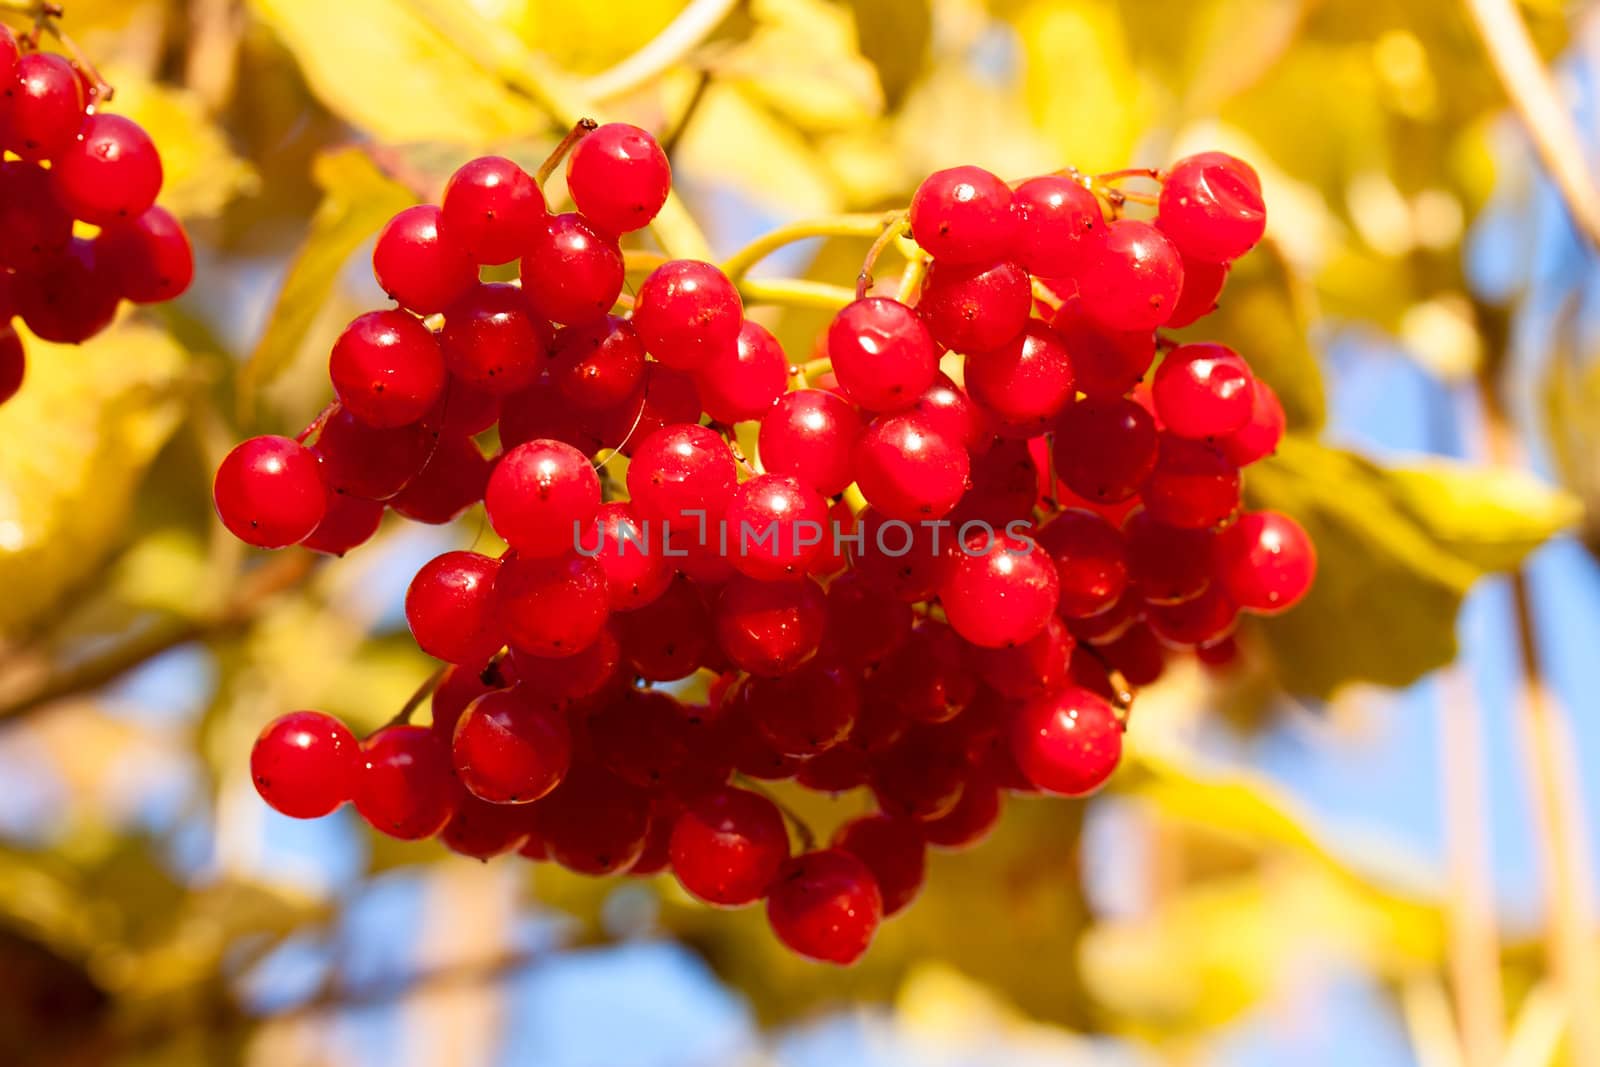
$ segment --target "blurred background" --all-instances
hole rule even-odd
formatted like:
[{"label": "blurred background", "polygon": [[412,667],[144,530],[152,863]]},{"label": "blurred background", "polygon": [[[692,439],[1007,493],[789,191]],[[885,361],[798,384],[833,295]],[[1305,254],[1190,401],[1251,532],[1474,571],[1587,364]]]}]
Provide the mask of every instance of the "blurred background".
[{"label": "blurred background", "polygon": [[[81,349],[29,343],[29,381],[0,412],[0,1064],[323,1067],[718,1065],[1348,1064],[1441,1067],[1600,1067],[1600,940],[1595,923],[1600,766],[1600,288],[1590,159],[1600,148],[1600,7],[1561,0],[694,0],[67,0],[64,24],[163,148],[169,206],[195,234],[199,277],[178,304],[129,316]],[[407,634],[399,602],[417,565],[480,534],[477,515],[445,528],[393,525],[348,560],[249,555],[210,515],[210,471],[240,435],[299,429],[325,404],[327,346],[347,319],[381,300],[365,264],[376,229],[473,155],[494,151],[536,166],[580,113],[637,122],[669,144],[679,191],[718,257],[784,222],[900,206],[929,169],[974,162],[1006,175],[1163,165],[1196,148],[1233,150],[1261,171],[1270,215],[1268,243],[1236,268],[1217,314],[1195,329],[1243,351],[1286,402],[1291,444],[1249,476],[1249,494],[1302,519],[1322,552],[1318,587],[1297,611],[1242,634],[1243,660],[1225,673],[1176,668],[1138,699],[1125,767],[1088,803],[1013,801],[993,838],[971,852],[934,857],[923,895],[848,972],[807,964],[778,948],[757,912],[710,913],[663,879],[590,881],[513,858],[488,865],[375,836],[349,811],[309,824],[276,817],[253,794],[245,763],[256,730],[284,709],[322,707],[365,731],[385,722],[432,669]],[[800,242],[764,263],[756,275],[851,282],[867,241]],[[777,305],[760,311],[796,361],[807,357],[828,310]],[[794,797],[824,834],[869,801]]]}]

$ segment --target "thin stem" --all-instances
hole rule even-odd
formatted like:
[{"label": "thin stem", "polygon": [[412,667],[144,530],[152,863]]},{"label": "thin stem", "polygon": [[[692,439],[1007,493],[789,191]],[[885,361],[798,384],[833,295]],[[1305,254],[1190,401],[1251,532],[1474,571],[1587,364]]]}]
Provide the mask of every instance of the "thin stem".
[{"label": "thin stem", "polygon": [[1113,691],[1116,714],[1119,722],[1126,728],[1136,694],[1124,676],[1097,647],[1087,642],[1082,642],[1077,647],[1084,649],[1102,668]]},{"label": "thin stem", "polygon": [[621,96],[651,81],[677,64],[702,44],[738,4],[739,0],[692,0],[681,13],[648,43],[612,67],[584,81],[580,88],[588,98],[598,101]]},{"label": "thin stem", "polygon": [[[1466,10],[1503,86],[1523,122],[1544,165],[1557,186],[1576,225],[1592,245],[1600,245],[1600,189],[1589,166],[1582,139],[1549,71],[1544,66],[1529,33],[1512,0],[1466,0]],[[1594,1018],[1594,1011],[1580,1013]]]},{"label": "thin stem", "polygon": [[704,100],[710,87],[712,80],[710,72],[702,69],[698,74],[694,88],[687,103],[668,133],[660,139],[660,144],[663,152],[669,159],[673,157],[678,147]]},{"label": "thin stem", "polygon": [[753,266],[780,248],[800,241],[829,237],[847,237],[870,238],[879,236],[887,222],[884,214],[858,213],[803,220],[780,227],[756,239],[737,251],[722,264],[722,268],[729,278],[737,282],[744,277]]},{"label": "thin stem", "polygon": [[625,270],[631,273],[649,273],[668,261],[666,256],[656,252],[639,249],[625,249],[623,253]]},{"label": "thin stem", "polygon": [[556,169],[580,140],[599,126],[598,122],[592,118],[584,117],[577,120],[540,166],[534,176],[537,183],[542,189]]},{"label": "thin stem", "polygon": [[857,278],[855,292],[856,299],[862,299],[873,286],[873,271],[882,252],[909,228],[909,218],[906,212],[896,212],[884,221],[882,230],[868,250]]},{"label": "thin stem", "polygon": [[420,707],[437,689],[448,671],[448,666],[442,665],[429,675],[418,687],[394,716],[384,726],[409,725],[415,713]]},{"label": "thin stem", "polygon": [[806,821],[785,802],[762,783],[743,775],[738,775],[741,786],[765,797],[775,806],[790,824],[800,841],[803,853],[813,851],[816,847],[816,837],[814,832]]},{"label": "thin stem", "polygon": [[1094,182],[1109,183],[1132,178],[1140,178],[1158,181],[1162,181],[1162,172],[1155,168],[1127,168],[1098,174],[1093,177]]},{"label": "thin stem", "polygon": [[932,261],[926,255],[919,252],[909,258],[905,269],[902,273],[895,300],[903,304],[912,304],[919,295],[930,265]]},{"label": "thin stem", "polygon": [[96,103],[110,102],[114,98],[115,88],[100,73],[98,69],[71,37],[62,30],[55,20],[62,12],[58,5],[51,4],[46,6],[54,9],[55,15],[48,15],[41,19],[41,24],[46,32],[55,39],[77,65],[90,76],[98,92],[99,98]]},{"label": "thin stem", "polygon": [[295,438],[297,443],[304,444],[313,436],[319,434],[329,419],[339,408],[339,402],[335,400],[329,402],[310,423]]},{"label": "thin stem", "polygon": [[806,307],[835,311],[853,302],[856,298],[853,290],[832,284],[796,279],[767,280],[746,278],[739,283],[739,290],[747,304],[767,304],[796,307]]}]

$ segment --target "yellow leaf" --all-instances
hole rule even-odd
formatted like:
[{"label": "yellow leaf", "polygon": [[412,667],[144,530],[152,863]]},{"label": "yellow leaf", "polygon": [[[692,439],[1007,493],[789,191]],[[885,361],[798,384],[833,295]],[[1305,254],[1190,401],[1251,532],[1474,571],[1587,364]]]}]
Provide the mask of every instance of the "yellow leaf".
[{"label": "yellow leaf", "polygon": [[882,97],[873,68],[858,52],[849,14],[839,6],[819,0],[763,0],[753,8],[758,23],[750,38],[714,65],[718,75],[745,86],[753,97],[803,130],[816,131],[848,128],[871,120],[882,111]]},{"label": "yellow leaf", "polygon": [[1576,524],[1582,516],[1582,505],[1574,496],[1520,469],[1477,465],[1431,457],[1409,468],[1388,470],[1389,488],[1402,507],[1415,517],[1429,535],[1458,556],[1490,571],[1509,571],[1539,545]]},{"label": "yellow leaf", "polygon": [[20,393],[0,408],[0,441],[10,442],[0,453],[0,590],[0,632],[16,628],[48,609],[65,589],[89,575],[123,531],[142,474],[179,422],[183,408],[179,388],[185,354],[167,333],[126,318],[97,337],[79,347],[51,345],[26,335],[27,377]]},{"label": "yellow leaf", "polygon": [[521,9],[516,21],[519,36],[527,46],[549,56],[565,70],[585,74],[596,73],[624,59],[650,41],[673,20],[685,6],[684,0],[616,0],[604,3],[574,3],[570,0],[474,0],[473,6],[490,18],[501,10]]},{"label": "yellow leaf", "polygon": [[933,34],[933,14],[931,0],[853,0],[851,6],[855,20],[857,45],[862,55],[872,63],[888,106],[897,106],[926,63]]},{"label": "yellow leaf", "polygon": [[1089,171],[1104,171],[1126,166],[1147,115],[1142,86],[1130,56],[1118,6],[1108,0],[1034,0],[1017,13],[1016,26],[1023,43],[1029,109],[1037,125],[1058,148],[1064,162]]},{"label": "yellow leaf", "polygon": [[792,127],[778,120],[737,86],[713,84],[706,92],[696,118],[683,137],[678,150],[681,171],[714,178],[720,187],[731,187],[762,208],[783,218],[829,214],[840,207],[840,195],[811,145]]}]

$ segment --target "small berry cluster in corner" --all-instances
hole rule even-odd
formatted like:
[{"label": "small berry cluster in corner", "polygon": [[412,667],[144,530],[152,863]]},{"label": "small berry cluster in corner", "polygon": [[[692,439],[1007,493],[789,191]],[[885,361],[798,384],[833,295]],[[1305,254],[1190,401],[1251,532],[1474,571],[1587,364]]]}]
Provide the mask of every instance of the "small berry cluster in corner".
[{"label": "small berry cluster in corner", "polygon": [[[269,805],[293,817],[321,817],[349,800],[375,829],[485,859],[509,851],[592,875],[673,873],[691,895],[720,908],[764,902],[775,935],[803,956],[849,964],[921,886],[926,848],[969,848],[994,826],[1007,794],[1089,795],[1116,770],[1133,687],[1155,680],[1166,657],[1190,649],[1209,665],[1228,661],[1238,615],[1287,611],[1311,586],[1316,556],[1302,528],[1281,513],[1240,511],[1240,469],[1275,450],[1284,412],[1241,356],[1220,344],[1167,344],[1156,333],[1210,312],[1233,261],[1261,239],[1266,217],[1256,173],[1225,154],[1189,156],[1161,175],[1154,222],[1122,217],[1121,177],[1053,174],[1012,185],[974,166],[934,173],[884,226],[856,293],[828,327],[819,363],[793,368],[771,333],[745,316],[738,285],[714,264],[662,261],[627,302],[621,237],[650,223],[670,194],[669,161],[647,132],[609,124],[578,138],[567,165],[575,213],[549,215],[538,181],[504,158],[475,159],[452,177],[441,205],[405,209],[379,235],[372,268],[398,307],[360,315],[336,341],[328,365],[337,401],[297,439],[267,435],[239,444],[216,473],[215,502],[226,527],[252,545],[343,554],[372,536],[386,509],[418,522],[444,523],[481,501],[506,553],[449,552],[425,564],[410,585],[405,612],[420,648],[448,664],[432,690],[432,725],[411,724],[411,707],[363,742],[325,713],[299,710],[268,725],[251,753],[254,782]],[[818,792],[870,789],[877,806],[819,848],[758,783],[789,779]],[[916,245],[898,299],[870,294],[876,252],[907,232]],[[652,688],[701,671],[716,675],[704,704]],[[518,261],[521,284],[480,281],[479,267]],[[745,459],[730,427],[758,421],[756,462]],[[625,485],[596,470],[625,455]],[[477,439],[498,424],[498,452],[487,457]],[[773,531],[728,546],[727,531]]]}]

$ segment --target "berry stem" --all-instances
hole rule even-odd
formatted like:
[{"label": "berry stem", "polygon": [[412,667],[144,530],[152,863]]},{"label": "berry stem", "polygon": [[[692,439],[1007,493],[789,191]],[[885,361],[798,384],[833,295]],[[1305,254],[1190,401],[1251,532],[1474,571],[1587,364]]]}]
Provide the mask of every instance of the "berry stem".
[{"label": "berry stem", "polygon": [[339,401],[335,400],[328,403],[319,413],[295,438],[297,443],[304,444],[312,437],[319,433],[328,420],[339,408]]},{"label": "berry stem", "polygon": [[409,725],[417,709],[429,698],[442,682],[449,668],[447,665],[441,665],[424,680],[395,715],[384,726]]},{"label": "berry stem", "polygon": [[764,796],[776,807],[790,825],[799,841],[802,852],[812,852],[816,847],[816,835],[806,821],[786,803],[763,784],[744,775],[736,775],[741,787]]},{"label": "berry stem", "polygon": [[702,44],[736,7],[739,0],[692,0],[676,17],[651,40],[618,63],[582,82],[582,90],[593,100],[605,100],[622,96],[644,85],[680,63]]},{"label": "berry stem", "polygon": [[856,298],[853,290],[837,285],[798,279],[767,280],[746,278],[739,283],[739,291],[747,303],[812,308],[835,311],[853,302]]},{"label": "berry stem", "polygon": [[99,104],[111,101],[115,94],[115,89],[100,73],[98,69],[73,39],[61,29],[54,19],[62,13],[58,5],[50,4],[45,6],[54,9],[55,14],[41,18],[40,23],[48,34],[55,39],[71,58],[93,81],[99,94]]},{"label": "berry stem", "polygon": [[721,435],[726,442],[735,460],[744,470],[748,474],[753,475],[760,473],[752,465],[744,453],[736,435],[735,428],[731,425],[714,421],[710,423],[710,428]]},{"label": "berry stem", "polygon": [[910,305],[919,294],[931,263],[931,259],[919,251],[910,258],[902,275],[896,295],[896,299],[899,303]]},{"label": "berry stem", "polygon": [[1090,643],[1084,642],[1077,647],[1083,648],[1099,663],[1106,673],[1107,679],[1113,690],[1115,710],[1118,720],[1125,728],[1129,718],[1135,695],[1133,690],[1123,675],[1104,655],[1100,650]]},{"label": "berry stem", "polygon": [[758,238],[737,251],[722,264],[723,271],[735,282],[740,281],[753,266],[781,247],[803,240],[828,237],[876,238],[880,236],[893,216],[880,213],[855,213],[805,220],[783,226]]},{"label": "berry stem", "polygon": [[630,273],[649,273],[668,261],[667,257],[657,252],[638,249],[627,249],[623,251],[625,270]]},{"label": "berry stem", "polygon": [[535,181],[542,189],[556,169],[580,140],[599,126],[598,122],[592,118],[584,117],[578,119],[539,167],[534,176]]},{"label": "berry stem", "polygon": [[1057,293],[1039,279],[1035,278],[1031,280],[1032,292],[1034,299],[1048,307],[1053,311],[1059,311],[1063,302]]},{"label": "berry stem", "polygon": [[873,271],[882,252],[900,236],[909,231],[909,214],[905,212],[896,212],[885,219],[880,232],[867,253],[857,277],[855,292],[856,299],[862,299],[873,286]]},{"label": "berry stem", "polygon": [[1163,175],[1161,171],[1155,168],[1126,168],[1094,175],[1093,181],[1101,183],[1110,183],[1126,179],[1141,178],[1159,181],[1163,180]]}]

